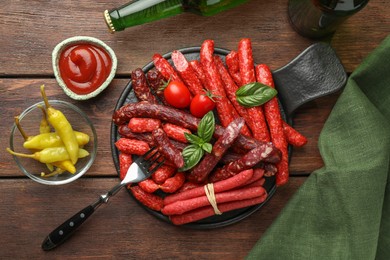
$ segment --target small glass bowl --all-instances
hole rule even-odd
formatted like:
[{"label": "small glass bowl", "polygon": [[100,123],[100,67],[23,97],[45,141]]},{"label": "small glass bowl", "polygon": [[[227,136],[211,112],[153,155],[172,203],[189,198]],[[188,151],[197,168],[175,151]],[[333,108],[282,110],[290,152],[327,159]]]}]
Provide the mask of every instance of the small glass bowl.
[{"label": "small glass bowl", "polygon": [[[67,95],[73,99],[78,100],[86,100],[94,97],[101,93],[110,84],[114,77],[116,73],[117,65],[117,59],[114,51],[106,44],[102,41],[96,38],[87,36],[74,36],[66,39],[56,45],[52,52],[52,61],[53,71],[56,79],[59,85]],[[86,94],[77,94],[72,91],[66,84],[62,78],[59,67],[59,61],[61,53],[69,46],[77,45],[78,44],[90,44],[101,48],[107,52],[111,60],[112,64],[110,73],[104,82],[97,89],[90,93]]]},{"label": "small glass bowl", "polygon": [[[72,126],[73,130],[82,132],[88,134],[90,138],[89,143],[82,148],[89,152],[89,156],[79,159],[75,166],[77,171],[73,174],[66,172],[49,177],[42,177],[41,174],[43,172],[47,174],[50,172],[47,165],[31,158],[24,158],[16,156],[13,156],[17,165],[26,176],[37,182],[42,184],[53,185],[67,184],[81,177],[91,166],[96,158],[97,148],[97,135],[94,126],[86,114],[73,104],[64,101],[54,100],[50,100],[49,102],[53,108],[60,110],[66,117]],[[22,128],[28,136],[33,136],[39,134],[39,128],[43,115],[39,105],[44,107],[44,102],[40,102],[29,107],[19,115],[19,121]],[[24,139],[17,127],[15,123],[11,129],[10,142],[10,146],[11,150],[21,153],[32,154],[33,152],[23,147]]]}]

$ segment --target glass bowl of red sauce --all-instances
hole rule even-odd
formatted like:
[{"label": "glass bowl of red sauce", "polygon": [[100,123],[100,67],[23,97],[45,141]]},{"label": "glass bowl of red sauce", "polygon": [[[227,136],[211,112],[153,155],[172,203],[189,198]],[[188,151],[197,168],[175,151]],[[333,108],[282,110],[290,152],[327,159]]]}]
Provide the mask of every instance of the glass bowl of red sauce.
[{"label": "glass bowl of red sauce", "polygon": [[106,44],[102,41],[96,38],[85,36],[76,36],[64,40],[55,47],[52,53],[52,62],[54,74],[57,81],[60,86],[69,97],[76,100],[86,100],[96,96],[102,92],[111,82],[115,75],[117,66],[117,59],[113,50]]}]

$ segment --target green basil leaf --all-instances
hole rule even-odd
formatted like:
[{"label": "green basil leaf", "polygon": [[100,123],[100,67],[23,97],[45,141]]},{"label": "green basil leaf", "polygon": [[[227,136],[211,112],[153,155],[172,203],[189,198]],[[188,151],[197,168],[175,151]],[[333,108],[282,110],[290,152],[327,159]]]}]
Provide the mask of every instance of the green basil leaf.
[{"label": "green basil leaf", "polygon": [[214,115],[212,111],[210,111],[205,115],[204,115],[200,122],[198,126],[198,130],[197,132],[199,137],[205,142],[209,142],[211,139],[214,133],[215,127],[215,120]]},{"label": "green basil leaf", "polygon": [[200,161],[204,154],[204,150],[198,145],[194,144],[191,144],[184,148],[182,152],[182,155],[185,163],[183,167],[178,170],[180,171],[186,171],[194,167]]},{"label": "green basil leaf", "polygon": [[265,103],[277,95],[277,91],[273,88],[263,84],[256,82],[252,83],[250,83],[245,85],[241,87],[236,91],[236,95],[237,101],[240,104],[245,107],[250,107],[259,106]]},{"label": "green basil leaf", "polygon": [[202,149],[208,153],[211,153],[212,149],[212,145],[209,143],[203,143],[201,146]]},{"label": "green basil leaf", "polygon": [[199,146],[203,143],[204,143],[203,139],[199,137],[196,135],[188,133],[184,133],[185,136],[188,142],[192,144],[195,144]]}]

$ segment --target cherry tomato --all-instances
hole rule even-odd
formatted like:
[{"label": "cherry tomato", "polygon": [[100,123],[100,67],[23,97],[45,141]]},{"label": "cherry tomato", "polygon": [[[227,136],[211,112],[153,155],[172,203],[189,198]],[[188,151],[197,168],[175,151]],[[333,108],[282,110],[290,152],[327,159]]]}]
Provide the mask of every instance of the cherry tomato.
[{"label": "cherry tomato", "polygon": [[167,102],[172,106],[178,108],[185,108],[189,106],[191,101],[191,98],[190,93],[188,89],[183,83],[176,81],[170,81],[167,86],[164,90],[164,96]]},{"label": "cherry tomato", "polygon": [[197,94],[192,100],[190,106],[190,110],[191,114],[195,116],[200,118],[202,117],[208,112],[214,109],[215,105],[215,103],[208,95],[204,94]]}]

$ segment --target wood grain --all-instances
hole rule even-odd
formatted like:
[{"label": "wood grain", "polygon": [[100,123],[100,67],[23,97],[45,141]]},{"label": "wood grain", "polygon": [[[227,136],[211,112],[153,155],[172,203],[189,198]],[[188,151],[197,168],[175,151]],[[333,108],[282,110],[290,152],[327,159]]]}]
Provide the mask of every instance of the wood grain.
[{"label": "wood grain", "polygon": [[[15,1],[2,5],[0,12],[2,18],[0,30],[1,35],[6,36],[0,38],[1,53],[0,58],[0,76],[41,75],[48,76],[53,74],[51,62],[51,52],[57,43],[69,37],[77,35],[85,35],[99,38],[113,48],[119,58],[118,75],[129,75],[131,70],[144,65],[150,61],[152,56],[155,52],[164,53],[180,48],[200,45],[204,39],[211,38],[215,40],[216,46],[229,49],[237,49],[239,38],[248,37],[252,39],[255,61],[267,63],[273,69],[283,66],[307,47],[314,41],[302,37],[292,30],[287,17],[287,0],[278,0],[270,2],[262,0],[252,0],[238,7],[211,17],[203,17],[188,13],[162,20],[157,22],[129,28],[124,31],[114,34],[109,34],[103,18],[103,11],[122,5],[123,1],[97,1],[86,0],[76,4],[72,1],[50,1],[50,5],[45,1]],[[388,34],[389,20],[385,10],[390,10],[388,0],[373,0],[360,12],[343,24],[330,42],[340,56],[347,71],[352,71],[371,50]]]},{"label": "wood grain", "polygon": [[0,227],[1,232],[0,241],[3,245],[0,250],[0,259],[13,258],[16,254],[21,260],[33,256],[40,259],[80,259],[83,255],[93,259],[108,259],[119,258],[146,259],[152,257],[156,259],[213,259],[217,258],[230,259],[242,259],[268,227],[299,186],[304,182],[305,178],[293,178],[288,186],[281,188],[264,207],[239,223],[226,227],[208,230],[197,230],[174,226],[157,219],[149,214],[132,199],[127,191],[123,190],[110,200],[109,204],[101,206],[93,216],[64,244],[52,251],[48,252],[42,251],[40,247],[43,240],[52,230],[83,207],[95,201],[98,195],[106,191],[118,182],[116,180],[103,178],[83,179],[68,185],[56,187],[33,184],[28,180],[4,180],[0,182],[0,189],[2,193],[0,200]]}]

